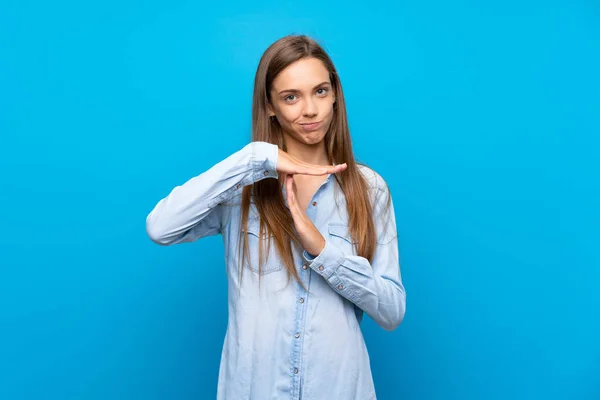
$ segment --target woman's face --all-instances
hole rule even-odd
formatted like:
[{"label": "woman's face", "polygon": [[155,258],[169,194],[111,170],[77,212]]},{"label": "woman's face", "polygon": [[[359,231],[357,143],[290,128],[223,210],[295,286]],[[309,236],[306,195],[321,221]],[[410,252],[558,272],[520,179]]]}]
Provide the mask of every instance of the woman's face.
[{"label": "woman's face", "polygon": [[321,61],[315,58],[305,58],[292,63],[286,68],[274,79],[270,95],[272,103],[268,106],[270,115],[275,115],[284,132],[299,142],[307,144],[316,144],[322,141],[333,119],[333,106],[335,98],[329,76],[329,72]]}]

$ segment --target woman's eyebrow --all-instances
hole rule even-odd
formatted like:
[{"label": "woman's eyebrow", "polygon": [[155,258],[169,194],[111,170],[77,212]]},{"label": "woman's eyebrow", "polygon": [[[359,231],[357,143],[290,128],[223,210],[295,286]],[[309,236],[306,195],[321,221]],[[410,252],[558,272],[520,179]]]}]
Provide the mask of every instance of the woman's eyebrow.
[{"label": "woman's eyebrow", "polygon": [[[291,92],[296,93],[300,92],[299,90],[295,89],[284,89],[286,90],[282,90],[277,94],[281,94],[285,92]],[[320,86],[327,84],[331,84],[330,83],[329,81],[325,81],[316,85],[313,89],[315,89]]]}]

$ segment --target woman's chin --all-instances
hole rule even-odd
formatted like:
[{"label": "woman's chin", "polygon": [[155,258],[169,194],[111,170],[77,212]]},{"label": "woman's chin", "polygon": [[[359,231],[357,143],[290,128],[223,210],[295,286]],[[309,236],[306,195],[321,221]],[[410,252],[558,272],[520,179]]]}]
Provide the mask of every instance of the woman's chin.
[{"label": "woman's chin", "polygon": [[293,135],[288,134],[291,138],[297,142],[301,143],[305,145],[316,145],[322,142],[325,136],[325,134],[319,130],[318,131],[308,132],[297,132]]},{"label": "woman's chin", "polygon": [[301,137],[303,142],[310,145],[314,145],[319,143],[323,140],[324,136],[324,135],[319,132],[312,132],[310,133],[303,133]]}]

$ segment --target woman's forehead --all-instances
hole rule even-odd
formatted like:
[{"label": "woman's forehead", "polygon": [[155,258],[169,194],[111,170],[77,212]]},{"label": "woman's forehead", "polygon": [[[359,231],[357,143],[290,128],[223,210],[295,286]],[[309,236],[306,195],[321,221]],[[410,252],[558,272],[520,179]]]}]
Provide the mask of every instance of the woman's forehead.
[{"label": "woman's forehead", "polygon": [[321,61],[315,58],[308,58],[299,60],[291,64],[278,74],[273,83],[273,87],[276,91],[291,90],[311,90],[324,82],[329,82],[329,73],[327,69]]}]

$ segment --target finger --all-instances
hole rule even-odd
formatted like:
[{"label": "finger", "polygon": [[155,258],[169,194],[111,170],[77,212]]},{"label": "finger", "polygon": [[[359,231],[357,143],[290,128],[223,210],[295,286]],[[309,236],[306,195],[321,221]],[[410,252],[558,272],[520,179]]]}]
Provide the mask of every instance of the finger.
[{"label": "finger", "polygon": [[298,204],[295,189],[295,182],[292,175],[288,175],[286,183],[286,188],[289,208],[295,223],[299,223],[301,216],[300,209]]},{"label": "finger", "polygon": [[292,209],[292,205],[294,201],[294,196],[292,184],[293,179],[291,174],[286,175],[286,189],[288,206],[290,207],[290,211]]},{"label": "finger", "polygon": [[291,174],[286,176],[285,181],[285,188],[287,195],[287,202],[294,221],[296,220],[296,209],[295,205],[296,201],[296,197],[294,194],[294,188],[292,185],[294,179]]},{"label": "finger", "polygon": [[296,195],[294,186],[294,182],[293,175],[288,175],[287,182],[286,181],[287,187],[286,186],[288,201],[290,208],[290,209],[295,206],[296,202]]},{"label": "finger", "polygon": [[307,175],[318,175],[333,174],[341,172],[347,168],[347,164],[345,163],[333,166],[319,166],[311,164],[306,163],[302,163],[299,169],[296,173],[299,173]]},{"label": "finger", "polygon": [[297,186],[296,181],[293,177],[292,175],[292,186],[295,199],[297,195]]}]

